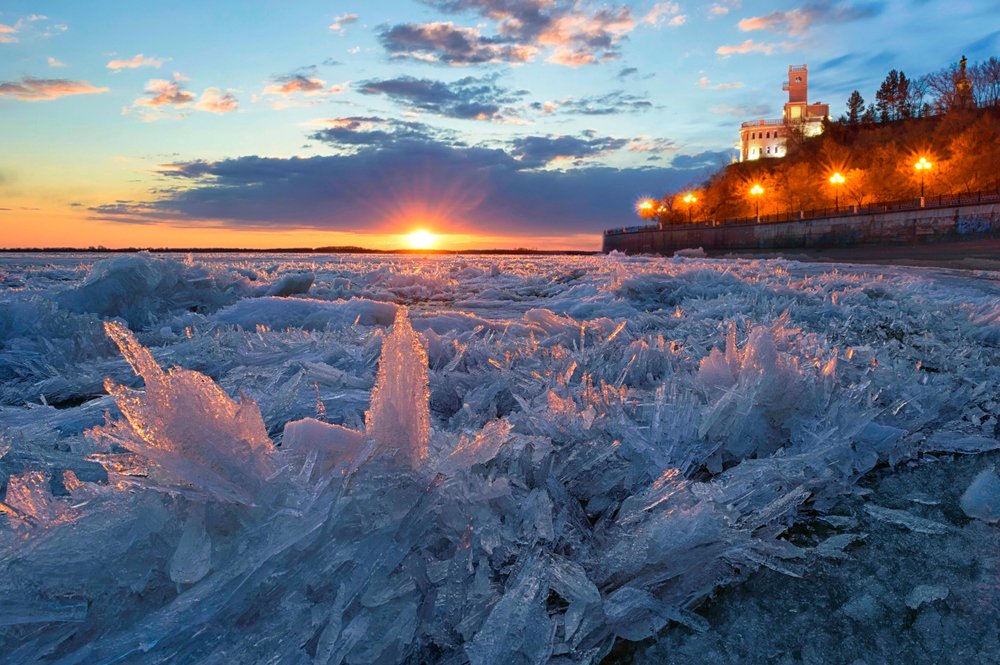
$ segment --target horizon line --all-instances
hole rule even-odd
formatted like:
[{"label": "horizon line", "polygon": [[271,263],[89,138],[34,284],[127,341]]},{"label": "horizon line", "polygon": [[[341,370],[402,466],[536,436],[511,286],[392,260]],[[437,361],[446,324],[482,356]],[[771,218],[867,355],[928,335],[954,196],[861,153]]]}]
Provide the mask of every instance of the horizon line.
[{"label": "horizon line", "polygon": [[129,247],[113,248],[92,246],[84,248],[78,247],[62,246],[58,247],[0,247],[0,253],[87,253],[104,254],[149,252],[154,253],[281,253],[372,254],[415,254],[422,255],[439,254],[448,255],[471,254],[548,255],[583,255],[602,254],[601,250],[584,250],[562,249],[546,250],[519,247],[515,248],[428,249],[397,248],[393,249],[376,249],[358,246],[283,247],[271,248],[211,247]]}]

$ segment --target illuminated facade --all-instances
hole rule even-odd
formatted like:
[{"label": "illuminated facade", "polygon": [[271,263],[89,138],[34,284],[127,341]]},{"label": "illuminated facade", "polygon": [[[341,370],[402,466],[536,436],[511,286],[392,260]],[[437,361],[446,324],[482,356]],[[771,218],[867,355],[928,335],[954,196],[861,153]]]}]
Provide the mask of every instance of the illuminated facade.
[{"label": "illuminated facade", "polygon": [[737,146],[740,156],[740,161],[750,161],[763,158],[782,157],[786,152],[786,141],[790,131],[800,129],[807,136],[819,135],[823,129],[823,122],[829,115],[829,105],[820,103],[810,104],[808,100],[808,72],[806,64],[799,66],[789,66],[788,80],[782,88],[789,93],[781,119],[762,119],[742,123],[740,130],[740,141]]}]

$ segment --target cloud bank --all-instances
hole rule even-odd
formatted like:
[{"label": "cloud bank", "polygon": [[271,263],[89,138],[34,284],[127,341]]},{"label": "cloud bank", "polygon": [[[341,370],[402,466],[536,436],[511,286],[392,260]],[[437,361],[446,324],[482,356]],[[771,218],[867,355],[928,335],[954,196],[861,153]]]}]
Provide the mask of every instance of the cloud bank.
[{"label": "cloud bank", "polygon": [[634,222],[632,207],[637,196],[674,190],[702,179],[708,158],[696,157],[687,169],[683,160],[673,168],[615,168],[597,165],[558,171],[538,168],[564,159],[577,160],[626,146],[627,140],[595,136],[538,136],[517,138],[508,149],[464,145],[444,139],[422,137],[420,124],[366,117],[349,117],[329,120],[326,127],[316,131],[314,138],[355,149],[342,154],[289,159],[248,156],[217,161],[191,161],[174,164],[162,172],[172,183],[162,198],[140,201],[119,201],[90,209],[93,217],[127,223],[220,224],[236,228],[296,228],[361,232],[396,231],[430,209],[435,211],[434,229],[439,232],[462,230],[481,234],[520,235],[595,233],[605,228]]},{"label": "cloud bank", "polygon": [[85,81],[62,79],[41,79],[29,77],[24,77],[20,81],[0,82],[0,97],[9,97],[21,101],[49,101],[72,95],[95,94],[107,92],[108,88],[94,86]]}]

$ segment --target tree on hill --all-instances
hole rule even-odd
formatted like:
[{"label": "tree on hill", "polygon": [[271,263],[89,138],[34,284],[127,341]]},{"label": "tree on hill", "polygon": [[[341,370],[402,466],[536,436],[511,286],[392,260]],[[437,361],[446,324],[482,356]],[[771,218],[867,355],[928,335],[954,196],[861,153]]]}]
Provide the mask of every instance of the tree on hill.
[{"label": "tree on hill", "polygon": [[[952,138],[948,144],[947,153],[951,156],[941,165],[945,188],[953,192],[963,191],[970,192],[994,189],[1000,187],[1000,160],[998,160],[996,146],[1000,145],[1000,122],[993,115],[985,114]],[[994,146],[993,150],[986,149],[982,146]]]},{"label": "tree on hill", "polygon": [[871,126],[875,124],[877,120],[876,110],[874,104],[868,104],[862,116],[861,121],[862,125],[867,126]]},{"label": "tree on hill", "polygon": [[1000,59],[994,56],[969,68],[968,77],[972,86],[972,93],[975,104],[981,108],[1000,106]]},{"label": "tree on hill", "polygon": [[865,111],[865,102],[862,96],[858,90],[854,90],[851,94],[847,102],[847,112],[846,121],[849,126],[856,127],[860,125],[862,117]]},{"label": "tree on hill", "polygon": [[[1000,109],[980,109],[882,125],[874,123],[852,127],[845,123],[834,124],[823,134],[809,138],[802,137],[785,158],[750,161],[731,165],[714,174],[699,194],[694,220],[754,217],[758,202],[761,215],[819,209],[832,209],[839,198],[840,205],[863,205],[915,198],[920,194],[920,173],[914,169],[914,163],[923,155],[933,163],[933,169],[924,176],[927,197],[961,192],[996,191],[1000,186]],[[665,224],[687,224],[686,208],[668,196],[662,204],[671,211],[663,220]],[[844,182],[835,188],[829,179],[835,171],[844,176]],[[757,198],[748,195],[754,184],[759,184],[765,192]]]},{"label": "tree on hill", "polygon": [[910,99],[910,81],[903,72],[894,69],[889,72],[876,94],[876,108],[879,113],[880,122],[887,122],[906,118],[911,116]]},{"label": "tree on hill", "polygon": [[964,79],[961,66],[955,63],[943,69],[914,79],[908,78],[904,72],[893,69],[885,77],[875,95],[875,103],[866,107],[859,91],[853,91],[847,101],[847,112],[840,120],[841,124],[854,127],[890,122],[911,117],[924,117],[943,114],[956,110],[968,108],[990,108],[1000,106],[1000,59],[994,56],[987,60],[966,67]]}]

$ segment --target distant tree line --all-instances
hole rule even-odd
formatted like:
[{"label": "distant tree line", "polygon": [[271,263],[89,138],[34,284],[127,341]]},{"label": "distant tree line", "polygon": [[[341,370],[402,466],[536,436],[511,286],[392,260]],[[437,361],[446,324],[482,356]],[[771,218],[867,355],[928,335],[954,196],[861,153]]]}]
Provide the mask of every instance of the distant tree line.
[{"label": "distant tree line", "polygon": [[837,124],[853,127],[867,126],[912,118],[943,114],[959,109],[1000,107],[1000,59],[994,56],[984,61],[965,68],[964,81],[961,65],[957,64],[915,79],[908,78],[903,71],[894,69],[888,73],[875,94],[873,103],[866,103],[860,91],[854,89],[846,103],[846,113],[839,117]]},{"label": "distant tree line", "polygon": [[[867,104],[857,89],[848,98],[845,114],[836,121],[826,123],[822,134],[811,138],[792,126],[786,134],[786,156],[731,164],[712,175],[702,186],[667,195],[656,201],[645,218],[665,225],[754,216],[759,205],[761,215],[891,201],[918,197],[923,177],[927,196],[1000,190],[1000,59],[995,57],[965,68],[964,79],[959,64],[913,80],[895,68],[889,72],[875,94],[875,101]],[[916,171],[914,165],[923,156],[932,165],[929,171]],[[837,172],[845,181],[836,185],[829,180]],[[756,196],[749,193],[755,184],[764,191]],[[685,203],[684,197],[690,193],[697,202]]]}]

